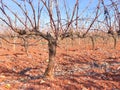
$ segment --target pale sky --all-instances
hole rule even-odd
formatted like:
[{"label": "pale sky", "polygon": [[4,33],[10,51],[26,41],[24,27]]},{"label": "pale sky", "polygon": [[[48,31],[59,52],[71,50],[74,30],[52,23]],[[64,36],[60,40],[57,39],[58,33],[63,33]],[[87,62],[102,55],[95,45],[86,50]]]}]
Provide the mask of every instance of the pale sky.
[{"label": "pale sky", "polygon": [[[81,17],[92,17],[90,18],[94,17],[95,13],[95,9],[98,3],[98,0],[79,0],[79,15],[81,15]],[[8,8],[12,8],[11,10],[18,14],[19,16],[19,17],[23,18],[24,21],[23,15],[24,14],[20,12],[22,11],[16,6],[18,5],[16,5],[11,1],[13,0],[4,0],[2,1],[10,7]],[[70,15],[73,10],[73,7],[75,3],[76,0],[65,0],[66,2],[67,7],[68,5],[68,11]],[[47,11],[45,9],[42,11],[41,18],[42,23],[46,23],[49,22],[49,19]],[[58,0],[60,5],[61,17],[62,19],[66,18],[65,10],[64,9],[63,4],[63,0]],[[28,13],[31,17],[33,16],[31,12],[30,6],[29,5],[25,5],[27,6]],[[37,6],[37,1],[39,0],[33,0],[34,7],[36,8]],[[105,4],[109,4],[110,3],[109,0],[104,0]],[[11,18],[12,16],[13,20],[14,18],[11,13],[7,11],[7,12]],[[0,17],[3,17],[4,19],[4,17],[1,13],[0,11]],[[15,0],[18,1],[21,3],[22,6],[22,2],[20,0]],[[83,10],[87,7],[88,5],[88,7],[85,11]],[[105,18],[101,16],[101,19]],[[118,0],[114,0],[112,1],[116,1]],[[56,17],[56,16],[57,15],[53,16]],[[84,11],[84,13],[82,12]],[[54,15],[54,12],[53,13]]]}]

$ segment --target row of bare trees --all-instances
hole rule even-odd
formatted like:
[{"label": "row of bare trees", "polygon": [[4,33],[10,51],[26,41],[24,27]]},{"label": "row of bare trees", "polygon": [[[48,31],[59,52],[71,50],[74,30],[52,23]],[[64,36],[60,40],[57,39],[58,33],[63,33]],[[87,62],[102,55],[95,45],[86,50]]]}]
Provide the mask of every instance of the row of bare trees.
[{"label": "row of bare trees", "polygon": [[[119,35],[120,33],[120,21],[119,0],[118,1],[110,0],[110,4],[108,5],[105,4],[104,0],[98,0],[95,7],[93,11],[94,15],[92,18],[90,18],[90,22],[88,16],[87,18],[82,18],[82,17],[88,8],[90,4],[81,12],[84,13],[81,17],[80,8],[80,0],[74,0],[74,2],[73,6],[70,6],[71,7],[70,10],[68,4],[65,2],[71,2],[71,0],[6,0],[0,0],[0,19],[3,23],[7,25],[6,27],[9,27],[12,31],[18,35],[18,36],[23,37],[23,39],[26,43],[26,41],[25,37],[32,36],[32,35],[41,37],[45,39],[48,43],[49,54],[49,62],[44,74],[44,77],[51,78],[51,79],[54,78],[54,69],[56,61],[55,62],[56,51],[57,45],[59,41],[60,40],[65,39],[63,38],[74,36],[75,33],[79,38],[83,38],[88,37],[89,34],[88,34],[95,25],[96,27],[97,23],[97,22],[101,22],[103,25],[107,27],[107,30],[111,35],[113,35],[112,30],[112,23],[115,21],[116,30]],[[41,28],[42,25],[46,25],[42,22],[43,18],[49,22],[45,27],[49,27],[48,28],[46,31],[42,31],[43,28]],[[81,22],[85,20],[87,22],[89,21],[84,27],[82,26]],[[109,11],[108,7],[109,8],[113,8],[114,11]],[[86,30],[81,33],[81,31],[82,29],[84,29]],[[98,28],[96,29],[101,30],[106,32],[106,31]],[[91,40],[93,40],[92,36],[90,36],[91,38]],[[104,16],[104,20],[102,19]],[[1,38],[5,39],[2,37],[1,37]],[[111,15],[113,14],[114,16]]]}]

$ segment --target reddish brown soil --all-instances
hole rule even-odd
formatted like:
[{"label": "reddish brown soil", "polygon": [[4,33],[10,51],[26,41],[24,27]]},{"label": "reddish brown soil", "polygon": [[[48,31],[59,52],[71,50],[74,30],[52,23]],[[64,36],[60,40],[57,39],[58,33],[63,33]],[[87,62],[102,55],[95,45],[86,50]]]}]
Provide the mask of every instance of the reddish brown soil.
[{"label": "reddish brown soil", "polygon": [[16,50],[13,50],[13,46],[8,44],[3,45],[0,49],[0,90],[120,90],[120,44],[118,41],[116,49],[112,49],[112,45],[104,45],[99,43],[95,45],[95,50],[91,50],[91,45],[82,43],[75,45],[75,42],[73,42],[73,45],[69,43],[70,44],[65,44],[65,40],[63,44],[62,42],[57,48],[56,62],[55,73],[55,79],[53,80],[43,79],[42,76],[44,71],[47,66],[48,60],[48,53],[47,46],[43,44],[42,44],[35,46],[30,46],[28,50],[29,50],[29,54],[28,57],[24,51],[24,48],[20,46],[16,46]]}]

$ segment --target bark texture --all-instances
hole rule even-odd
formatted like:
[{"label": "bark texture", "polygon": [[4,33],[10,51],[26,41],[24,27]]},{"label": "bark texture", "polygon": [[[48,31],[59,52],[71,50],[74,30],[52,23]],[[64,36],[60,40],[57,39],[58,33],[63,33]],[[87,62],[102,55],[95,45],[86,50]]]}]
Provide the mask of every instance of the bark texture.
[{"label": "bark texture", "polygon": [[56,40],[52,38],[49,38],[48,42],[49,54],[49,62],[44,74],[44,77],[47,78],[53,79],[54,77],[54,72],[55,62],[56,48]]}]

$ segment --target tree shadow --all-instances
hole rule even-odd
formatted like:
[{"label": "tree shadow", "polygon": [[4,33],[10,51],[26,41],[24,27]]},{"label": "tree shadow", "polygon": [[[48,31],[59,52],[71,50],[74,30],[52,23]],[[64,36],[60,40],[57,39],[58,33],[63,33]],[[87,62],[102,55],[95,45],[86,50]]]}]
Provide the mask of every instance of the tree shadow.
[{"label": "tree shadow", "polygon": [[14,74],[15,73],[16,75],[16,72],[12,70],[7,68],[8,67],[0,66],[0,73],[6,73],[7,75],[10,74]]},{"label": "tree shadow", "polygon": [[28,68],[25,68],[19,72],[17,73],[22,76],[26,76],[30,78],[30,80],[34,80],[38,79],[43,78],[43,75],[31,76],[33,75],[27,74],[26,73],[34,69],[38,69],[36,68],[26,67]]},{"label": "tree shadow", "polygon": [[17,57],[21,55],[24,55],[24,53],[15,53],[13,54],[16,58]]},{"label": "tree shadow", "polygon": [[[112,85],[110,86],[113,88],[115,88],[115,90],[120,90],[117,88],[120,88],[119,86],[118,86],[114,83],[112,82],[118,82],[119,84],[120,80],[120,74],[115,74],[117,75],[106,73],[101,73],[91,72],[91,74],[85,76],[85,77],[89,77],[94,80],[92,81],[88,81],[90,82],[85,83],[87,82],[81,84],[84,84],[85,87],[87,87],[91,86],[97,89],[98,90],[102,90],[106,88],[104,86],[100,86],[100,83],[99,86],[96,82],[92,82],[95,80],[97,80],[99,83],[99,80],[102,80],[103,83],[105,80],[105,84],[108,86]],[[107,81],[107,82],[106,83],[106,81]],[[107,83],[108,82],[110,83]]]},{"label": "tree shadow", "polygon": [[120,82],[120,74],[109,73],[107,72],[103,73],[99,73],[92,71],[93,72],[88,72],[87,75],[88,76],[96,80],[104,80],[111,81]]},{"label": "tree shadow", "polygon": [[104,87],[97,84],[98,83],[96,83],[92,81],[88,80],[84,83],[79,83],[82,84],[84,87],[89,88],[94,88],[96,90],[104,90]]},{"label": "tree shadow", "polygon": [[89,63],[87,58],[86,58],[83,56],[79,55],[76,57],[77,56],[72,56],[68,54],[63,53],[59,56],[64,57],[66,56],[67,58],[68,56],[67,61],[68,62],[72,64],[76,64],[74,63],[80,64],[84,64]]},{"label": "tree shadow", "polygon": [[9,54],[1,54],[0,56],[9,56]]},{"label": "tree shadow", "polygon": [[9,69],[6,67],[4,67],[0,66],[1,70],[0,69],[0,73],[2,73],[7,76],[17,76],[18,78],[22,76],[22,77],[26,77],[30,79],[28,80],[34,80],[38,79],[43,78],[43,75],[39,75],[35,76],[34,75],[26,74],[28,72],[34,69],[38,69],[37,68],[33,68],[29,67],[25,68],[22,70],[18,72],[11,69]]},{"label": "tree shadow", "polygon": [[76,85],[70,84],[66,85],[64,85],[63,88],[63,90],[79,90],[79,89]]}]

